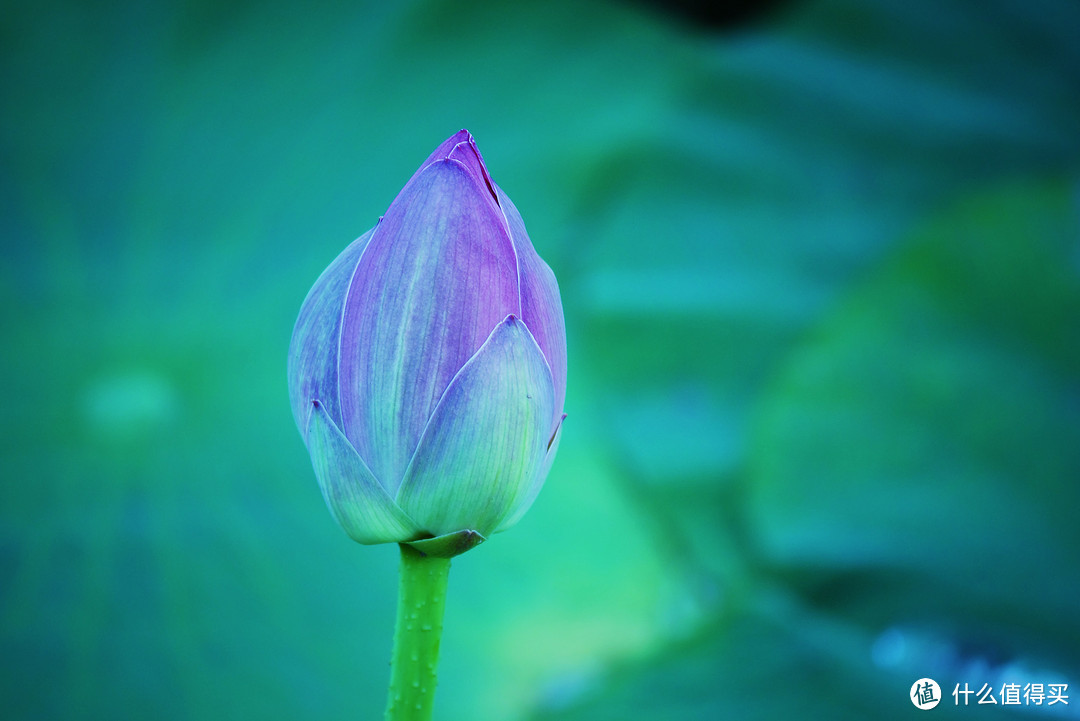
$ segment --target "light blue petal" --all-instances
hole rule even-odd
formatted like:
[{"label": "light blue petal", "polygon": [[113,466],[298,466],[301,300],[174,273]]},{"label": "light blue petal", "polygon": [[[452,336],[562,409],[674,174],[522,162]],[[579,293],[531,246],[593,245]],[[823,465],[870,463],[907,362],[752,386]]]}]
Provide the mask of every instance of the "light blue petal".
[{"label": "light blue petal", "polygon": [[362,544],[409,541],[419,536],[417,527],[379,484],[363,461],[327,414],[322,404],[314,402],[308,428],[308,442],[314,469],[325,500],[332,514],[349,536]]},{"label": "light blue petal", "polygon": [[291,403],[295,422],[307,443],[307,432],[313,400],[318,400],[334,423],[340,423],[340,408],[338,388],[338,348],[342,313],[346,294],[358,261],[373,232],[369,231],[348,246],[320,275],[305,299],[295,325],[289,350],[287,375]]},{"label": "light blue petal", "polygon": [[566,417],[564,414],[560,419],[554,435],[546,452],[542,463],[534,477],[531,486],[523,499],[519,501],[516,507],[499,525],[494,532],[498,533],[504,531],[517,523],[534,502],[544,484],[556,455],[561,437],[561,428]]},{"label": "light blue petal", "polygon": [[511,315],[498,324],[476,354],[466,363],[447,388],[421,438],[398,493],[397,502],[424,531],[437,536],[469,528],[487,537],[528,493],[547,450],[554,402],[554,388],[548,364],[525,324]]}]

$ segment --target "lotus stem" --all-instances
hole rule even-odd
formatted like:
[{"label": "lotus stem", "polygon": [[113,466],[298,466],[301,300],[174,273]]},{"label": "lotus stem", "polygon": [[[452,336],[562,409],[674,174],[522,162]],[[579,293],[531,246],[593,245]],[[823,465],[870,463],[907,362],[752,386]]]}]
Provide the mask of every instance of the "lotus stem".
[{"label": "lotus stem", "polygon": [[450,559],[426,555],[405,544],[400,544],[401,554],[398,607],[391,664],[391,677],[385,717],[386,721],[431,721],[433,710],[433,703],[437,680],[437,668],[445,605]]}]

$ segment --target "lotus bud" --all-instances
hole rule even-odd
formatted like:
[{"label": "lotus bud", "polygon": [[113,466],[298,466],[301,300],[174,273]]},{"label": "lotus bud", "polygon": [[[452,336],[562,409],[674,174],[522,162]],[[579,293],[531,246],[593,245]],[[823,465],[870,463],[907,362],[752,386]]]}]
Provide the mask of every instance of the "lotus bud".
[{"label": "lotus bud", "polygon": [[562,425],[566,380],[566,336],[560,297],[555,275],[534,249],[517,209],[490,176],[472,136],[464,129],[442,143],[409,180],[375,227],[350,244],[319,277],[304,301],[293,332],[288,361],[288,382],[294,418],[311,456],[316,477],[331,513],[348,535],[364,545],[399,541],[431,556],[455,556],[516,523],[535,500],[556,454]]}]

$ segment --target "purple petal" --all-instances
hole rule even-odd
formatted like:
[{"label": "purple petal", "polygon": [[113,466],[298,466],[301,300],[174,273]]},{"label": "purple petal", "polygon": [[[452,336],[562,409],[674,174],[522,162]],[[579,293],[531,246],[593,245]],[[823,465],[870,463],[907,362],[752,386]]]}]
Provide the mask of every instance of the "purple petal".
[{"label": "purple petal", "polygon": [[558,285],[554,273],[536,252],[530,240],[519,212],[506,194],[496,185],[499,201],[506,218],[519,259],[521,290],[521,316],[528,326],[550,365],[554,382],[556,397],[551,432],[561,423],[565,399],[567,370],[567,357],[565,323]]},{"label": "purple petal", "polygon": [[340,423],[341,416],[337,382],[337,353],[340,325],[345,295],[357,263],[372,234],[370,230],[352,243],[325,269],[307,295],[295,325],[289,351],[287,376],[294,419],[306,443],[308,422],[313,400],[318,400],[334,423]]},{"label": "purple petal", "polygon": [[396,499],[400,507],[426,532],[439,535],[469,528],[487,536],[527,497],[547,449],[554,392],[549,368],[525,324],[510,315],[493,330],[489,338],[454,378],[434,412],[408,468]]},{"label": "purple petal", "polygon": [[452,377],[481,346],[490,332],[506,315],[519,312],[517,258],[499,209],[485,186],[461,162],[446,159],[432,162],[407,185],[388,210],[357,266],[344,310],[339,363],[343,431],[386,489],[396,491],[425,425]]}]

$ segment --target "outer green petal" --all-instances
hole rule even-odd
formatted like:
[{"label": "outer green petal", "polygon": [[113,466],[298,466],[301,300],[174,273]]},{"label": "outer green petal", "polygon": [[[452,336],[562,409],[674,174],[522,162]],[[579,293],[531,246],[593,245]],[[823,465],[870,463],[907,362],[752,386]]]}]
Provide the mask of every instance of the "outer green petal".
[{"label": "outer green petal", "polygon": [[517,523],[534,502],[543,486],[557,452],[561,436],[561,430],[566,417],[565,413],[560,420],[546,452],[542,463],[534,477],[527,493],[512,511],[498,526],[494,532],[498,533],[504,531]]},{"label": "outer green petal", "polygon": [[462,530],[456,532],[432,538],[409,542],[409,546],[427,556],[446,558],[451,558],[470,550],[486,540],[484,536],[473,530]]},{"label": "outer green petal", "polygon": [[308,428],[308,443],[315,473],[327,504],[334,517],[350,537],[362,544],[409,541],[418,537],[418,528],[379,484],[364,462],[327,414],[322,404],[316,401],[313,405]]},{"label": "outer green petal", "polygon": [[422,530],[437,536],[469,528],[487,537],[528,493],[548,447],[554,402],[554,389],[551,373],[542,352],[523,322],[510,315],[497,325],[483,345],[455,376],[433,413],[407,469],[397,497],[398,504],[419,524]]}]

